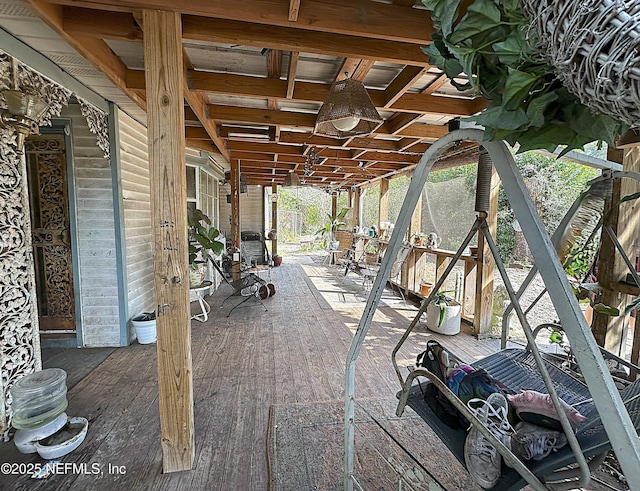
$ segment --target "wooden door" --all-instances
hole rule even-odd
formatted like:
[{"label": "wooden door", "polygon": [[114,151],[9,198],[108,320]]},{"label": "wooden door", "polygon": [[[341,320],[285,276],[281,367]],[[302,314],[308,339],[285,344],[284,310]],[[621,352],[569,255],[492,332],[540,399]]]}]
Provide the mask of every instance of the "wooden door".
[{"label": "wooden door", "polygon": [[70,235],[68,188],[65,143],[64,135],[51,134],[29,137],[25,143],[25,153],[29,186],[30,207],[37,299],[40,328],[42,334],[76,335],[72,253]]}]

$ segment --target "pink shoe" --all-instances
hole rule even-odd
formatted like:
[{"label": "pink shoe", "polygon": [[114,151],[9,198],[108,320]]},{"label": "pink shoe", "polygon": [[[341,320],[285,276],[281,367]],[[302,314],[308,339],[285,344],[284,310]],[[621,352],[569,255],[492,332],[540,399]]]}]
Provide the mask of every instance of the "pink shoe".
[{"label": "pink shoe", "polygon": [[[508,395],[507,397],[512,406],[516,409],[518,416],[525,421],[549,427],[552,426],[555,430],[559,425],[559,417],[550,395],[530,390],[526,390],[516,395]],[[560,398],[562,407],[570,423],[575,426],[579,423],[585,422],[587,418],[581,414],[575,409]],[[553,421],[545,421],[545,418],[549,418]]]}]

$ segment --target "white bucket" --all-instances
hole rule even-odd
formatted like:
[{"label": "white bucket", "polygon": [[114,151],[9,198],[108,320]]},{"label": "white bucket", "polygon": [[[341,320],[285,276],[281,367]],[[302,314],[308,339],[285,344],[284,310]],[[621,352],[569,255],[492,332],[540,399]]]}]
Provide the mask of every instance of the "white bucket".
[{"label": "white bucket", "polygon": [[142,321],[138,321],[133,318],[131,322],[135,329],[137,339],[140,344],[150,344],[156,342],[156,320]]},{"label": "white bucket", "polygon": [[429,330],[442,334],[449,335],[454,335],[460,333],[461,313],[461,305],[457,302],[445,306],[445,314],[442,323],[438,325],[440,318],[440,308],[438,305],[431,303],[427,306],[427,326]]}]

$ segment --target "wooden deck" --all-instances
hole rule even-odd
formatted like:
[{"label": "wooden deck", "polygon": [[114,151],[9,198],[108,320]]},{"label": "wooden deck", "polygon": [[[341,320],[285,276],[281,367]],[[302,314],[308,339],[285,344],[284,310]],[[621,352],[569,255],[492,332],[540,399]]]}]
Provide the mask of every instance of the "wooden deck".
[{"label": "wooden deck", "polygon": [[[87,417],[90,423],[87,439],[76,451],[61,459],[77,466],[38,482],[25,475],[0,475],[0,489],[24,490],[53,489],[91,490],[137,489],[265,490],[269,482],[266,452],[269,406],[342,400],[345,356],[365,302],[365,294],[354,275],[344,283],[333,268],[315,263],[307,256],[286,257],[282,266],[273,270],[272,279],[278,289],[275,296],[264,301],[268,311],[252,300],[225,318],[227,311],[239,298],[233,298],[219,307],[230,290],[224,286],[208,300],[213,309],[207,323],[192,321],[196,454],[194,470],[163,475],[158,410],[156,346],[138,344],[115,350],[106,360],[69,390],[67,414]],[[415,306],[406,306],[390,290],[384,296],[358,363],[357,399],[387,399],[394,396],[400,387],[390,361],[391,350],[416,312]],[[466,333],[451,337],[434,334],[421,327],[401,353],[401,358],[410,365],[430,337],[438,339],[468,361],[494,351],[498,345],[497,340],[478,341]],[[38,455],[19,455],[12,442],[0,443],[0,461],[11,463],[42,463]]]}]

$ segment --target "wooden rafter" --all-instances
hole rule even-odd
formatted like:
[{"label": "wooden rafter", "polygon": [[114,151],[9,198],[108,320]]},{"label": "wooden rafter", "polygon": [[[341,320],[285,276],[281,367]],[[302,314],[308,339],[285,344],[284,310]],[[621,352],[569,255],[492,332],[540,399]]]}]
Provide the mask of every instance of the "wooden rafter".
[{"label": "wooden rafter", "polygon": [[[25,0],[31,8],[41,18],[61,37],[102,72],[119,88],[142,108],[146,110],[146,100],[138,91],[127,87],[126,82],[127,67],[113,52],[104,41],[93,36],[83,35],[73,35],[67,32],[64,27],[65,21],[65,16],[62,6],[49,3],[39,0]],[[136,23],[132,16],[132,21]]]},{"label": "wooden rafter", "polygon": [[[324,32],[308,31],[295,27],[280,27],[242,21],[209,18],[184,14],[182,18],[183,26],[183,40],[228,43],[267,48],[299,51],[319,54],[377,60],[403,64],[412,64],[428,67],[427,56],[422,52],[419,44],[360,36],[343,34],[334,34],[328,37]],[[132,24],[133,17],[132,13],[105,14],[102,22],[103,10],[64,7],[64,16],[65,30],[71,34],[127,41],[140,41],[143,33]],[[425,39],[420,44],[430,43],[430,39]]]},{"label": "wooden rafter", "polygon": [[[280,79],[221,73],[216,73],[194,70],[189,73],[189,89],[209,93],[236,95],[248,97],[287,99],[288,82]],[[369,89],[368,92],[376,108],[418,114],[436,113],[446,115],[471,116],[486,106],[486,101],[482,99],[470,99],[452,98],[435,96],[430,93],[406,93],[400,96],[391,104],[387,104],[387,94],[385,90]],[[321,104],[326,98],[329,92],[330,84],[303,82],[296,82],[292,100],[299,102],[307,102]],[[145,90],[140,70],[127,70],[126,80],[130,89]]]},{"label": "wooden rafter", "polygon": [[[414,88],[430,66],[421,46],[430,42],[431,25],[426,11],[413,8],[413,1],[378,2],[369,0],[315,0],[311,2],[272,0],[239,0],[231,4],[220,0],[197,0],[179,6],[185,59],[185,140],[191,147],[222,154],[227,160],[239,162],[243,170],[251,170],[250,182],[265,184],[293,169],[300,170],[311,147],[319,153],[321,160],[306,181],[336,185],[347,182],[357,184],[412,167],[431,141],[448,132],[445,124],[428,124],[424,121],[476,114],[487,102],[434,94],[447,80],[444,75],[436,75],[432,83],[418,94]],[[144,107],[146,85],[143,71],[125,66],[104,40],[142,42],[143,36],[140,8],[175,10],[175,0],[56,0],[48,3],[38,0],[28,0],[41,7],[38,15],[49,16],[48,23],[78,47],[128,95]],[[316,55],[343,59],[334,81],[347,76],[364,82],[378,62],[401,66],[386,87],[368,88],[369,96],[386,120],[371,136],[342,139],[313,135],[316,116],[309,108],[321,107],[332,84],[307,78],[309,61]],[[259,47],[265,56],[266,76],[192,69],[186,51],[203,44]],[[288,66],[283,74],[282,54],[290,53]],[[304,72],[299,74],[299,61],[304,52]]]},{"label": "wooden rafter", "polygon": [[292,99],[294,92],[296,80],[296,74],[299,57],[299,51],[293,51],[290,53],[289,64],[287,74],[287,80],[286,99]]},{"label": "wooden rafter", "polygon": [[294,22],[298,20],[299,11],[300,7],[300,0],[290,0],[289,5],[289,11],[288,20]]},{"label": "wooden rafter", "polygon": [[[398,41],[420,45],[429,42],[433,29],[428,11],[411,9],[400,6],[362,0],[339,1],[335,0],[315,0],[306,4],[301,4],[295,26],[303,31],[337,34],[374,39]],[[199,16],[208,19],[213,18],[234,21],[242,21],[270,26],[287,27],[291,25],[289,3],[281,0],[238,0],[231,2],[224,0],[194,0],[179,4],[182,15]],[[107,3],[96,3],[90,0],[55,0],[61,4],[121,11],[126,12],[133,12],[143,8],[165,10],[175,10],[176,5],[174,0],[111,0]]]}]

